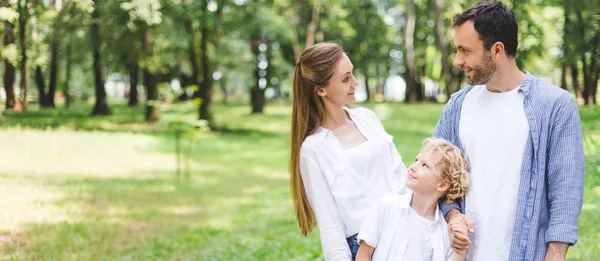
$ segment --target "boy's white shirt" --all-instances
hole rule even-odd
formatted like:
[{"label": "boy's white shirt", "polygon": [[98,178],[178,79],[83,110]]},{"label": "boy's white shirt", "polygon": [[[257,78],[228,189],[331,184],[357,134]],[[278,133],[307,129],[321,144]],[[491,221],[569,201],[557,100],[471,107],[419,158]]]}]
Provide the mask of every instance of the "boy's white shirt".
[{"label": "boy's white shirt", "polygon": [[[315,214],[319,229],[324,258],[326,261],[337,260],[347,261],[351,260],[351,255],[346,238],[351,236],[358,232],[369,209],[377,199],[389,193],[404,193],[404,185],[407,175],[407,169],[389,134],[387,134],[377,116],[371,110],[365,108],[345,109],[358,129],[368,140],[385,144],[374,159],[373,164],[380,164],[384,166],[383,173],[357,173],[353,170],[339,141],[332,132],[324,128],[320,128],[303,142],[300,153],[300,170],[307,197]],[[375,175],[386,181],[374,183],[364,177],[368,175]],[[384,188],[375,184],[385,184]]]},{"label": "boy's white shirt", "polygon": [[[363,240],[369,245],[375,248],[372,260],[375,261],[423,260],[423,253],[415,253],[415,251],[408,251],[407,247],[411,238],[410,232],[420,224],[414,224],[410,218],[410,204],[412,193],[408,193],[404,195],[393,194],[380,198],[372,207],[363,224],[358,236],[359,241]],[[438,207],[436,207],[436,214],[431,229],[430,238],[433,251],[433,261],[445,261],[453,259],[454,253],[450,246],[450,242],[448,236],[448,227],[446,221],[441,217],[441,213]]]}]

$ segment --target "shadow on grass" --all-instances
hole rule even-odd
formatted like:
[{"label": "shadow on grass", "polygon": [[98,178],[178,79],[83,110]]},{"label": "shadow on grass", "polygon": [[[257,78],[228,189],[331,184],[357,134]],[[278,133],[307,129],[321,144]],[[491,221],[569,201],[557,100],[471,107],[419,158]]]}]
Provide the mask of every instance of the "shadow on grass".
[{"label": "shadow on grass", "polygon": [[[10,239],[0,243],[3,254],[11,260],[196,260],[211,257],[203,260],[258,260],[262,256],[280,257],[287,260],[298,255],[285,251],[273,255],[272,245],[278,245],[297,248],[301,246],[306,247],[306,256],[318,257],[318,245],[300,242],[291,213],[287,181],[255,175],[246,170],[247,174],[225,170],[209,173],[194,173],[190,180],[174,180],[174,173],[153,173],[154,178],[67,179],[59,182],[49,179],[36,178],[36,182],[63,192],[64,198],[50,203],[59,207],[69,216],[65,221],[34,224],[22,224],[22,230],[18,234],[4,237]],[[244,253],[244,257],[239,257],[239,253]]]}]

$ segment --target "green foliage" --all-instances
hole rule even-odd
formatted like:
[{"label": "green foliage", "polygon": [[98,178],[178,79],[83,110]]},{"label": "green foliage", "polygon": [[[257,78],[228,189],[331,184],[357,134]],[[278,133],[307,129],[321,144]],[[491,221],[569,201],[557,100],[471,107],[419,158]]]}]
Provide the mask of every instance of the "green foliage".
[{"label": "green foliage", "polygon": [[19,15],[14,9],[6,7],[0,7],[0,21],[7,21],[13,23],[16,21],[18,21]]}]

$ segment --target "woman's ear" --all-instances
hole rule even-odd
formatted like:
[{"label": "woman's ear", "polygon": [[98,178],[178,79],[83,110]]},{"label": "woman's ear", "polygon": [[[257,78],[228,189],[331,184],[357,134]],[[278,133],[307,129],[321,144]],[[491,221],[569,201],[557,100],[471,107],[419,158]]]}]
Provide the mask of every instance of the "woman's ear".
[{"label": "woman's ear", "polygon": [[319,86],[315,86],[315,91],[317,94],[318,95],[322,97],[326,96],[326,92],[325,92],[324,88],[320,88]]}]

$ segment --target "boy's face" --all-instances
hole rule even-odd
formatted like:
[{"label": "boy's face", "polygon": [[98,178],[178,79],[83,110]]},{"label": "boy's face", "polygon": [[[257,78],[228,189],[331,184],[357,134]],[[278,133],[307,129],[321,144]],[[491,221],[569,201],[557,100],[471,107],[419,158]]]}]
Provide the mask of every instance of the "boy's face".
[{"label": "boy's face", "polygon": [[417,156],[414,163],[408,168],[408,178],[405,185],[414,192],[425,193],[433,193],[437,191],[443,192],[441,174],[436,164],[441,160],[441,155],[435,151],[429,150],[422,151]]}]

